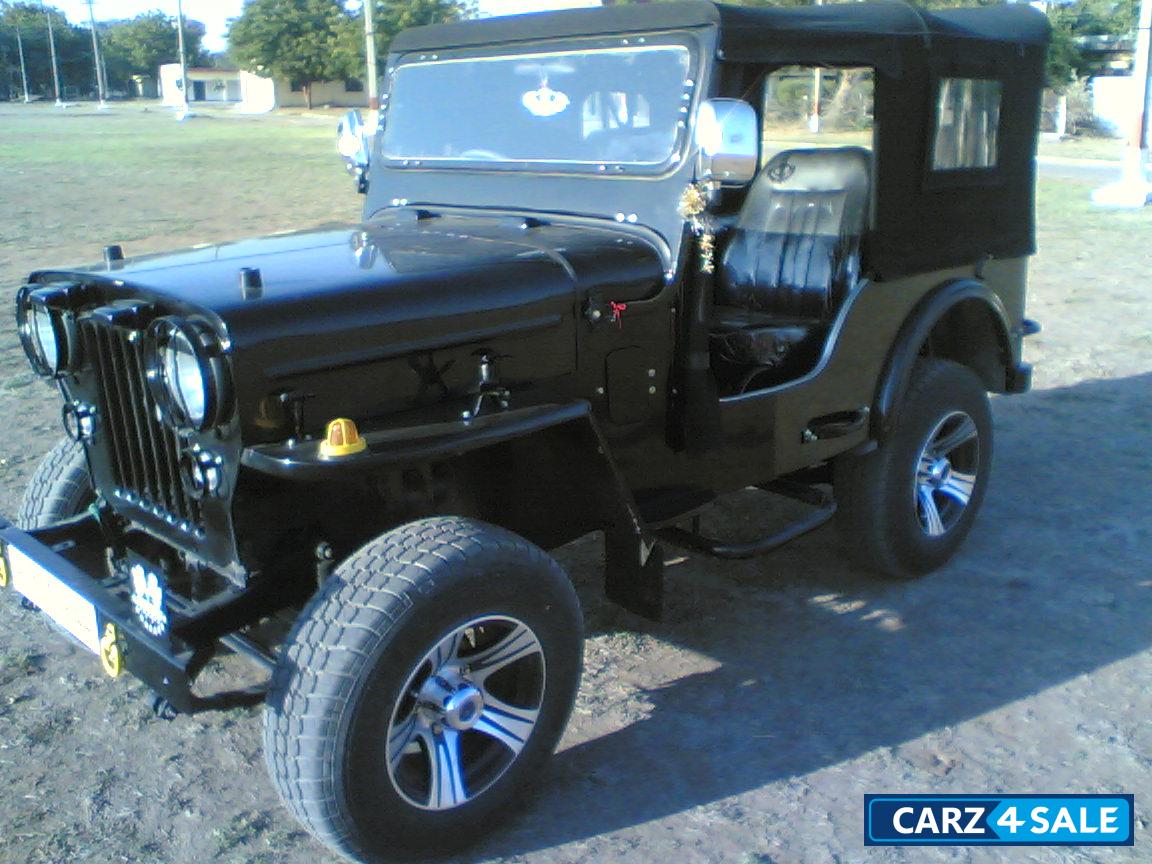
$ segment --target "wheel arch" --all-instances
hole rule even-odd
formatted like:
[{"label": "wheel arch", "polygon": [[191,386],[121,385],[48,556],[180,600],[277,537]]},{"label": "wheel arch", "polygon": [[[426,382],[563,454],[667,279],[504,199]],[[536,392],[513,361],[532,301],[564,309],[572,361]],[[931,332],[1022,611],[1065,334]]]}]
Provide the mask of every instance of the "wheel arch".
[{"label": "wheel arch", "polygon": [[661,619],[663,599],[663,552],[642,520],[631,493],[611,455],[609,446],[587,403],[581,402],[583,410],[525,435],[510,438],[471,452],[467,458],[456,460],[457,474],[475,507],[478,518],[511,531],[544,548],[549,549],[600,529],[605,535],[605,590],[608,598],[635,613],[653,620]]},{"label": "wheel arch", "polygon": [[[597,530],[604,530],[606,546],[606,592],[610,598],[636,613],[658,620],[662,601],[663,555],[643,522],[587,401],[575,400],[569,403],[540,405],[435,425],[366,434],[366,451],[334,461],[323,458],[315,441],[252,447],[245,450],[244,465],[279,481],[300,481],[313,490],[327,489],[329,495],[339,495],[342,490],[361,490],[366,506],[362,512],[346,506],[338,512],[353,514],[333,524],[346,529],[349,551],[379,532],[419,517],[453,514],[473,517],[510,531],[547,550]],[[371,509],[370,500],[377,493],[371,479],[394,478],[403,485],[408,466],[443,466],[446,484],[456,493],[460,510],[446,509],[433,498],[423,509]]]},{"label": "wheel arch", "polygon": [[970,278],[942,283],[922,298],[902,324],[886,360],[877,388],[872,410],[872,427],[874,438],[884,438],[891,432],[895,413],[909,386],[917,359],[928,355],[957,362],[973,370],[990,392],[1007,392],[1009,371],[1013,364],[1011,329],[1007,312],[1001,298],[984,283]]}]

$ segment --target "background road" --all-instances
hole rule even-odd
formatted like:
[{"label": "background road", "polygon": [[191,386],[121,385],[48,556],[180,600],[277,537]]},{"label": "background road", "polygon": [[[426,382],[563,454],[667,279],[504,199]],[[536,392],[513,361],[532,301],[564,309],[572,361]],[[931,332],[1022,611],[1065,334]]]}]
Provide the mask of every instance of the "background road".
[{"label": "background road", "polygon": [[1121,163],[1111,161],[1041,156],[1037,158],[1038,172],[1041,178],[1068,180],[1099,185],[1112,182],[1120,179]]}]

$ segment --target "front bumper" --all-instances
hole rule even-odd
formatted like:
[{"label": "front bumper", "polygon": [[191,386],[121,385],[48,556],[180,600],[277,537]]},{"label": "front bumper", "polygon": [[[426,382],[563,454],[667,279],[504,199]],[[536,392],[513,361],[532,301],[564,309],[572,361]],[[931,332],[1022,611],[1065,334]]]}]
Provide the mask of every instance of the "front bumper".
[{"label": "front bumper", "polygon": [[145,630],[133,612],[129,582],[125,577],[104,575],[105,546],[96,517],[87,516],[31,532],[21,531],[0,516],[0,579],[10,597],[26,594],[42,599],[54,597],[56,623],[73,633],[78,642],[97,654],[115,651],[116,655],[101,664],[110,675],[125,671],[142,681],[176,710],[189,713],[257,701],[252,690],[204,698],[193,694],[192,681],[217,651],[216,639],[193,645],[171,632],[156,637]]}]

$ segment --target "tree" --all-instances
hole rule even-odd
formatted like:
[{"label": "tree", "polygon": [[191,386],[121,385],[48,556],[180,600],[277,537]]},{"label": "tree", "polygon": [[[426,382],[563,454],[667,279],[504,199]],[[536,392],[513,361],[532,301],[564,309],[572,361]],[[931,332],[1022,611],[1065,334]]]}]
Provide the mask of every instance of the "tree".
[{"label": "tree", "polygon": [[[128,21],[113,21],[100,26],[100,37],[104,42],[104,52],[107,59],[109,75],[115,76],[114,67],[124,77],[135,75],[150,75],[154,77],[162,63],[180,63],[179,41],[176,34],[176,19],[161,12],[147,12]],[[194,21],[184,21],[184,49],[189,63],[195,67],[202,60],[200,42],[204,35],[204,25]]]},{"label": "tree", "polygon": [[469,17],[475,14],[474,4],[456,0],[381,0],[376,0],[375,20],[382,50],[386,50],[392,38],[402,30],[413,27],[453,21]]},{"label": "tree", "polygon": [[[469,0],[375,0],[374,16],[378,61],[382,64],[387,55],[391,41],[400,31],[412,27],[454,21],[470,17],[475,14],[475,5]],[[354,75],[363,75],[365,67],[365,49],[362,7],[351,16],[351,25],[343,33],[337,49],[346,65]]]},{"label": "tree", "polygon": [[11,78],[15,79],[15,90],[19,91],[19,59],[15,32],[18,28],[24,45],[30,92],[44,96],[53,95],[53,81],[48,47],[47,18],[51,17],[63,84],[79,87],[84,90],[94,87],[94,72],[89,35],[87,31],[69,24],[63,13],[56,8],[29,2],[6,3],[0,0],[0,92],[13,90]]},{"label": "tree", "polygon": [[[100,25],[101,38],[110,79],[125,88],[133,75],[157,76],[160,65],[179,61],[176,19],[158,11],[140,14],[134,19],[110,22]],[[185,20],[185,36],[186,58],[190,65],[198,65],[204,60],[201,45],[205,27],[198,22]]]},{"label": "tree", "polygon": [[347,51],[343,50],[353,25],[352,19],[338,0],[247,0],[240,17],[233,22],[228,33],[230,55],[242,69],[286,79],[303,88],[308,109],[312,109],[312,87],[316,82],[345,78],[354,73]]}]

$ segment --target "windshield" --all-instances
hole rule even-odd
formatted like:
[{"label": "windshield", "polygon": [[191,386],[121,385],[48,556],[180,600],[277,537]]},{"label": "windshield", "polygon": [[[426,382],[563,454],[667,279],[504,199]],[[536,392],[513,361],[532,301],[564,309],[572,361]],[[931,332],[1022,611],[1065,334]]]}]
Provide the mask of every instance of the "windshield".
[{"label": "windshield", "polygon": [[413,62],[399,66],[394,73],[381,152],[386,159],[489,164],[494,167],[540,163],[580,166],[660,166],[672,160],[684,129],[690,88],[688,49],[681,44],[623,47]]}]

